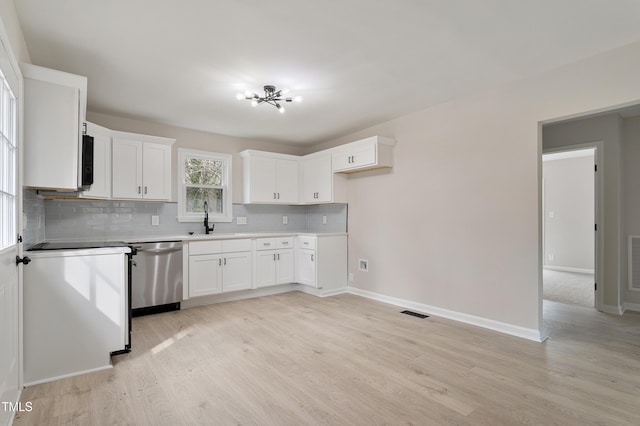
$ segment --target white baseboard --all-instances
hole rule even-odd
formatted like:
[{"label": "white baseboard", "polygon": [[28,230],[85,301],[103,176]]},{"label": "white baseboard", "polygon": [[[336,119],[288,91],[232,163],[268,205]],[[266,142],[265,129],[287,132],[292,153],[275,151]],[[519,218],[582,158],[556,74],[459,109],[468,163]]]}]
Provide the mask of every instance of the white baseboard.
[{"label": "white baseboard", "polygon": [[100,371],[113,368],[113,365],[106,365],[106,366],[95,368],[63,375],[53,377],[45,379],[29,382],[24,384],[25,387],[31,386],[44,383],[55,381],[84,374],[86,374]]},{"label": "white baseboard", "polygon": [[522,338],[538,342],[544,341],[546,337],[541,330],[526,328],[509,324],[494,320],[449,310],[384,295],[352,287],[348,287],[348,293],[364,297],[386,303],[412,309],[433,315],[465,323],[489,329]]},{"label": "white baseboard", "polygon": [[207,305],[224,302],[240,300],[258,297],[273,295],[297,290],[300,286],[297,284],[286,284],[284,285],[255,289],[225,293],[207,296],[203,296],[190,298],[181,302],[181,308],[188,308]]},{"label": "white baseboard", "polygon": [[568,267],[549,265],[544,265],[544,269],[560,271],[567,272],[571,272],[589,274],[594,274],[594,270],[592,269],[585,269]]},{"label": "white baseboard", "polygon": [[616,315],[621,315],[624,313],[624,309],[622,306],[610,305],[606,305],[602,304],[598,309],[599,311]]},{"label": "white baseboard", "polygon": [[327,297],[345,293],[349,292],[347,287],[330,290],[319,289],[305,285],[299,285],[298,291],[320,297]]},{"label": "white baseboard", "polygon": [[625,302],[623,306],[624,307],[623,311],[629,310],[631,311],[640,312],[640,304],[636,303],[633,303]]}]

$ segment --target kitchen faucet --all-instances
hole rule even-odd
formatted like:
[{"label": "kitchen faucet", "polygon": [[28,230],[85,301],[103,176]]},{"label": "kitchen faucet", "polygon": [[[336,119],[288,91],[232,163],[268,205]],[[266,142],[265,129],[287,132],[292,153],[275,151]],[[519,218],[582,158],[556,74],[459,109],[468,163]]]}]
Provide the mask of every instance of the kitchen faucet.
[{"label": "kitchen faucet", "polygon": [[204,222],[203,222],[205,230],[205,234],[208,234],[214,230],[214,225],[213,223],[211,227],[209,227],[208,214],[208,205],[207,201],[204,201]]}]

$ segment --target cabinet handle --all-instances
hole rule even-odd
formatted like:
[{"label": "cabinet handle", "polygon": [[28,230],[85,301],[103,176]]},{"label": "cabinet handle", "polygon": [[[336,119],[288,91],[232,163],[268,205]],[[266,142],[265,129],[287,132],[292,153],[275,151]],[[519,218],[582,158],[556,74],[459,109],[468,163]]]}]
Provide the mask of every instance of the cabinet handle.
[{"label": "cabinet handle", "polygon": [[272,244],[270,243],[263,243],[265,247],[266,246],[270,246]]},{"label": "cabinet handle", "polygon": [[144,189],[144,194],[147,194],[147,186],[145,186]]},{"label": "cabinet handle", "polygon": [[276,261],[276,254],[273,254],[273,261]]},{"label": "cabinet handle", "polygon": [[226,265],[227,261],[226,257],[225,259],[224,257],[224,265]]},{"label": "cabinet handle", "polygon": [[277,193],[277,199],[280,199],[280,193]]},{"label": "cabinet handle", "polygon": [[309,243],[310,242],[305,242],[307,241],[303,242],[304,245],[308,245]]},{"label": "cabinet handle", "polygon": [[141,194],[141,186],[138,186],[138,194]]},{"label": "cabinet handle", "polygon": [[288,241],[285,241],[281,243],[284,245],[288,245]]},{"label": "cabinet handle", "polygon": [[277,260],[280,260],[279,253],[277,255]]},{"label": "cabinet handle", "polygon": [[311,261],[314,261],[314,256],[315,255],[311,254]]},{"label": "cabinet handle", "polygon": [[275,191],[273,194],[273,198],[276,199],[276,194]]},{"label": "cabinet handle", "polygon": [[222,259],[219,259],[219,266],[222,266]]}]

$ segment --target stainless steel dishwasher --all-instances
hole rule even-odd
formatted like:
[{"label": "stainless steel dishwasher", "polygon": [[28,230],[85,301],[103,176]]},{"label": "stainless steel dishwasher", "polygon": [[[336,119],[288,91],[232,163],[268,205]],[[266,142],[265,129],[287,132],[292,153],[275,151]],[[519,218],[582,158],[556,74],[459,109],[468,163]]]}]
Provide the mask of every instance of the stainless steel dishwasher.
[{"label": "stainless steel dishwasher", "polygon": [[180,309],[183,292],[183,265],[182,242],[178,241],[165,242],[141,243],[131,245],[136,249],[137,253],[134,258],[134,265],[132,273],[132,291],[131,295],[132,309],[132,315],[137,316]]}]

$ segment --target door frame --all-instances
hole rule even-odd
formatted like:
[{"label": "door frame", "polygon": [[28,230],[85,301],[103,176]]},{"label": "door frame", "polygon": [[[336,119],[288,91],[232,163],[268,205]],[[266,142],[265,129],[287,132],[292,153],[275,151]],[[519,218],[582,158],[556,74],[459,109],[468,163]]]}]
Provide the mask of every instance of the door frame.
[{"label": "door frame", "polygon": [[[604,141],[595,141],[586,143],[543,149],[542,155],[554,153],[574,151],[588,149],[594,149],[594,162],[597,171],[594,172],[594,225],[598,228],[594,230],[594,278],[597,285],[597,290],[594,289],[594,295],[595,309],[602,311],[604,302],[604,288],[603,284],[604,262],[603,248],[604,244]],[[544,226],[544,198],[540,204],[542,221]],[[544,261],[540,262],[540,278],[543,274]],[[543,176],[541,172],[541,182],[542,190],[544,193],[544,185]],[[542,229],[542,242],[544,242],[544,228]],[[540,297],[540,304],[542,307],[543,297]],[[543,279],[540,279],[540,285],[543,286]],[[541,248],[544,256],[544,245]],[[542,295],[542,286],[539,293]]]},{"label": "door frame", "polygon": [[[24,108],[23,104],[24,82],[20,66],[8,36],[4,23],[0,17],[0,40],[7,55],[6,65],[12,69],[16,79],[16,87],[12,87],[16,98],[17,127],[15,177],[15,221],[16,243],[5,250],[11,250],[18,255],[23,258],[23,244],[22,240],[24,223],[23,216],[23,165],[24,125],[23,114]],[[18,292],[17,299],[18,354],[17,352],[18,388],[15,401],[7,401],[5,402],[17,403],[20,399],[24,382],[23,375],[23,271],[21,266],[16,266],[17,288]],[[15,411],[10,414],[9,425],[13,420],[16,413]]]}]

